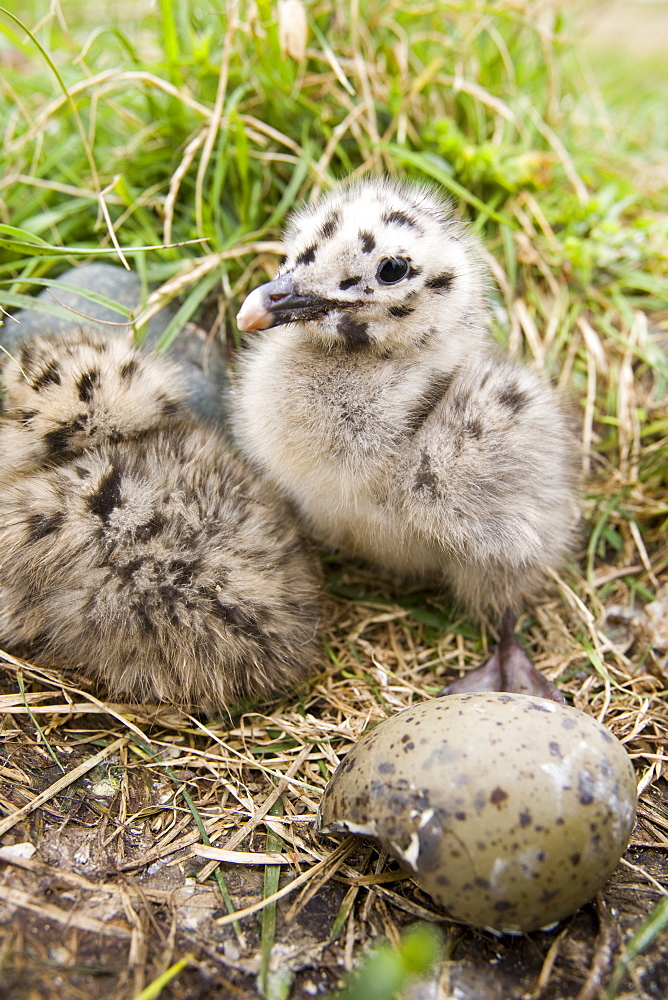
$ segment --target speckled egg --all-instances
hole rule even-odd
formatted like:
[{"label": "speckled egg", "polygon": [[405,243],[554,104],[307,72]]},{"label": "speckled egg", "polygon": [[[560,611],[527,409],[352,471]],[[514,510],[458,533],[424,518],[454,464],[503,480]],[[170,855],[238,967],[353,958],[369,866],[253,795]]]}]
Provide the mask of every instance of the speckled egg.
[{"label": "speckled egg", "polygon": [[454,918],[473,925],[513,934],[543,928],[574,912],[597,892],[615,867],[628,841],[635,817],[636,787],[632,765],[623,745],[598,721],[573,708],[530,695],[484,692],[445,696],[406,709],[369,731],[346,756],[324,792],[318,819],[321,832],[350,832],[374,838],[413,873],[424,890]]}]

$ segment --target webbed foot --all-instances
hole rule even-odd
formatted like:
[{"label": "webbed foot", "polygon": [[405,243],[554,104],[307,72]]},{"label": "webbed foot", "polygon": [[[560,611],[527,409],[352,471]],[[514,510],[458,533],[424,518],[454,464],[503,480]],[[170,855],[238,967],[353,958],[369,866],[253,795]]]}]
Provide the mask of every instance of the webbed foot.
[{"label": "webbed foot", "polygon": [[500,642],[494,649],[491,657],[484,665],[449,685],[440,692],[440,696],[465,692],[484,691],[503,691],[533,695],[564,703],[565,699],[556,687],[537,671],[515,634],[515,615],[507,610],[502,617]]}]

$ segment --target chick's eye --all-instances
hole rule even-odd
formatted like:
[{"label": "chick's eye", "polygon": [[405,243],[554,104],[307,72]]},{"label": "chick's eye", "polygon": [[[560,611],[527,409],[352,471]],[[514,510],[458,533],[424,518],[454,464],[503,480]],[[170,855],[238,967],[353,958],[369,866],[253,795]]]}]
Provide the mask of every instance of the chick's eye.
[{"label": "chick's eye", "polygon": [[393,284],[398,282],[406,276],[409,270],[409,262],[404,258],[399,257],[397,258],[387,258],[381,261],[377,271],[377,280],[384,284]]}]

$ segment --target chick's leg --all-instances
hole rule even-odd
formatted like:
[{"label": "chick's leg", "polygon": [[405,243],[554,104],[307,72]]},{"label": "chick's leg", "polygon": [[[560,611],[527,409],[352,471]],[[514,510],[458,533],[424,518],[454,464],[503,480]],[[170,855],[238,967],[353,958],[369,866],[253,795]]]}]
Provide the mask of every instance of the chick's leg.
[{"label": "chick's leg", "polygon": [[547,698],[562,703],[566,700],[558,689],[537,671],[515,635],[515,615],[508,609],[502,618],[499,644],[494,648],[491,658],[482,666],[444,688],[440,695],[477,691],[503,691],[526,694]]}]

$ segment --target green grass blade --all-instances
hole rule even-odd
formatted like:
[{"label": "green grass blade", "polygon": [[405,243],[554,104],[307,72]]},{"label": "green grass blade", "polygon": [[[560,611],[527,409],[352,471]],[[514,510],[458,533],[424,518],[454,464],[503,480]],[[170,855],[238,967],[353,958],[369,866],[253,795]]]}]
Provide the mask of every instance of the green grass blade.
[{"label": "green grass blade", "polygon": [[22,675],[18,672],[17,677],[18,685],[28,714],[36,730],[39,734],[40,738],[57,767],[65,774],[65,770],[54,751],[30,707],[28,702]]},{"label": "green grass blade", "polygon": [[186,966],[194,961],[194,956],[191,954],[187,954],[154,980],[132,999],[135,1000],[157,1000],[163,990]]},{"label": "green grass blade", "polygon": [[[269,1000],[284,1000],[288,995],[293,977],[291,972],[286,968],[271,970],[271,957],[276,938],[277,905],[275,901],[265,906],[261,914],[261,964],[258,979],[258,985],[262,996]],[[281,865],[265,865],[263,898],[267,898],[278,891],[281,872]],[[286,845],[281,837],[267,830],[265,846],[268,852],[282,852]],[[270,815],[284,815],[283,799],[279,797],[270,810]]]},{"label": "green grass blade", "polygon": [[638,928],[626,944],[621,957],[615,967],[612,978],[605,994],[607,1000],[614,1000],[618,993],[631,963],[651,946],[654,942],[668,927],[668,895],[663,897],[646,919]]}]

